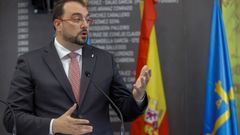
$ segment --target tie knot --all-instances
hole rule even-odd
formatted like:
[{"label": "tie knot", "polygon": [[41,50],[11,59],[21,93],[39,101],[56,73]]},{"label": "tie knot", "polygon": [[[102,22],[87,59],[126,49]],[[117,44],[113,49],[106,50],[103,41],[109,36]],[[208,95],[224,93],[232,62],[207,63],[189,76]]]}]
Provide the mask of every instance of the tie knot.
[{"label": "tie knot", "polygon": [[69,57],[72,59],[77,57],[77,53],[73,52],[71,52],[70,54],[69,52]]}]

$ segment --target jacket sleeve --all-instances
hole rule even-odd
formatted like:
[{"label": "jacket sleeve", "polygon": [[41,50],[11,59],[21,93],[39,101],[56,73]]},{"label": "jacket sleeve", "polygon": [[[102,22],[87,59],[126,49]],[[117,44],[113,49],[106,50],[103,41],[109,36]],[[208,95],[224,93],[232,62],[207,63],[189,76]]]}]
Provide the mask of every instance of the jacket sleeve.
[{"label": "jacket sleeve", "polygon": [[[10,92],[8,98],[8,103],[10,104],[14,111],[16,119],[16,124],[17,134],[20,135],[45,135],[49,134],[49,129],[51,118],[47,118],[39,117],[35,114],[34,109],[34,82],[32,78],[30,69],[25,56],[20,56],[18,59],[16,68],[10,86]],[[5,111],[3,122],[4,122],[5,127],[8,132],[12,132],[13,122],[13,116],[9,108],[8,107]]]},{"label": "jacket sleeve", "polygon": [[[147,106],[148,102],[147,95],[145,95],[145,97],[141,105],[138,105],[133,96],[131,91],[128,89],[127,88],[121,76],[120,75],[115,61],[112,58],[113,75],[111,87],[110,91],[110,95],[113,100],[120,110],[123,116],[125,122],[126,121],[132,121],[134,120],[143,113]],[[113,105],[112,107],[114,108]]]}]

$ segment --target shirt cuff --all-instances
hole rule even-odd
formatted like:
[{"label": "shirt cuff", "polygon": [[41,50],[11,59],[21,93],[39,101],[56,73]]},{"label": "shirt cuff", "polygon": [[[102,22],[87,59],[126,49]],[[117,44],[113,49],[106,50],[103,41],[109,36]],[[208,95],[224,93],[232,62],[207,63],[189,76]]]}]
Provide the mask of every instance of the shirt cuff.
[{"label": "shirt cuff", "polygon": [[49,130],[49,135],[54,135],[52,128],[52,126],[54,119],[51,119]]}]

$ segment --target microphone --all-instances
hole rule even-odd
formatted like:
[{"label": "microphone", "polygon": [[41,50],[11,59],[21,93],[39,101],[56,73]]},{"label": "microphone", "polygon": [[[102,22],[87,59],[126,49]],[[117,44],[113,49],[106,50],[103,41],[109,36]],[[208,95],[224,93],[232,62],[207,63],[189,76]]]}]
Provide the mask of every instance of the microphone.
[{"label": "microphone", "polygon": [[100,88],[98,86],[91,78],[91,73],[89,71],[85,71],[85,76],[90,79],[90,81],[98,91],[102,93],[108,100],[109,102],[110,100],[110,102],[116,110],[120,116],[121,124],[120,135],[124,135],[125,133],[124,123],[122,114],[118,107],[116,105],[106,93]]},{"label": "microphone", "polygon": [[0,103],[4,104],[10,109],[11,113],[13,116],[13,124],[12,135],[16,135],[17,134],[16,125],[16,119],[15,114],[13,110],[13,109],[10,104],[5,101],[4,101],[0,99]]}]

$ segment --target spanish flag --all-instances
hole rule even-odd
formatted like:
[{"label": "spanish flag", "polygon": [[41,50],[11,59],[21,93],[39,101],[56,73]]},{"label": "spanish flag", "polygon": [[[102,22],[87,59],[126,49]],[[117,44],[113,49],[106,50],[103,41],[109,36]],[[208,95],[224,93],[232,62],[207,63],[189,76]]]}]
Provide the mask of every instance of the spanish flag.
[{"label": "spanish flag", "polygon": [[156,11],[154,6],[156,1],[152,0],[145,0],[145,2],[141,0],[140,6],[142,17],[141,31],[139,48],[138,55],[138,59],[136,71],[136,78],[138,78],[142,67],[146,64],[152,71],[152,75],[147,87],[147,94],[149,99],[149,103],[144,115],[143,115],[132,123],[131,128],[131,135],[168,135],[167,111],[163,86],[162,81],[160,65],[157,43],[156,38],[155,28],[154,24],[157,16]]}]

